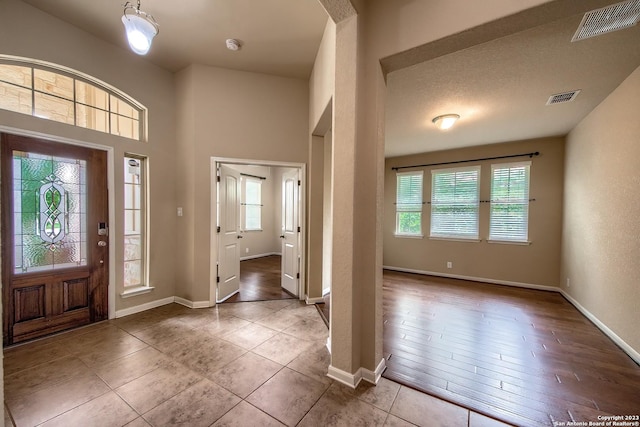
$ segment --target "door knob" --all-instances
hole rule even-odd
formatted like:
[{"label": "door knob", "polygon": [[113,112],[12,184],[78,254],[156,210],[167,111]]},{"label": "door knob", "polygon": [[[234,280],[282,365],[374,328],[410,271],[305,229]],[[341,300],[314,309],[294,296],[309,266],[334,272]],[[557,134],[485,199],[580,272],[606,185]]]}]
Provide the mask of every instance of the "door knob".
[{"label": "door knob", "polygon": [[244,237],[240,235],[239,236],[238,234],[237,239],[241,239]]},{"label": "door knob", "polygon": [[107,246],[107,242],[105,241],[98,241],[98,246],[103,247]]},{"label": "door knob", "polygon": [[282,239],[283,239],[286,237],[283,235],[278,236]]}]

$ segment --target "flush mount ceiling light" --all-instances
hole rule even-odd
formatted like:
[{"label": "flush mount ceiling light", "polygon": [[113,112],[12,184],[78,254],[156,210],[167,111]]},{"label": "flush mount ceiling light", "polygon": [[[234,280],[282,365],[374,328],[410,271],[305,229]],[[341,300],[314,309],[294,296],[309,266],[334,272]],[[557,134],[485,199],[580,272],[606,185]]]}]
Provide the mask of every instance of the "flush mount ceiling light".
[{"label": "flush mount ceiling light", "polygon": [[440,130],[446,130],[452,127],[454,124],[460,117],[458,114],[446,114],[435,117],[432,121]]},{"label": "flush mount ceiling light", "polygon": [[149,51],[153,38],[159,33],[159,26],[152,15],[140,10],[140,0],[137,0],[137,7],[128,1],[124,5],[124,11],[122,21],[125,27],[128,42],[131,49],[138,55],[144,55]]}]

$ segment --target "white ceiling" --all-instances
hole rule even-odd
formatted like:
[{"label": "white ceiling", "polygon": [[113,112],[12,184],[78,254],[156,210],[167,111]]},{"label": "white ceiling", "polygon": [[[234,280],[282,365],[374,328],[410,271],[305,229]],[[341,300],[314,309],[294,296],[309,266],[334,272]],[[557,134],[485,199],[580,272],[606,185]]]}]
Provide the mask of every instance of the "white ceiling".
[{"label": "white ceiling", "polygon": [[[387,77],[388,87],[386,115],[386,156],[391,157],[416,153],[551,136],[565,135],[640,65],[640,26],[572,43],[571,40],[584,14],[580,14],[457,52],[390,73]],[[451,130],[445,131],[438,130],[431,121],[435,116],[455,112],[462,117]],[[577,89],[581,91],[575,100],[569,103],[545,106],[550,95]]]},{"label": "white ceiling", "polygon": [[[160,30],[147,57],[150,61],[172,72],[178,71],[193,63],[306,79],[309,77],[328,17],[318,0],[141,0],[141,10],[152,15],[160,25]],[[104,40],[128,49],[121,17],[125,0],[22,0],[29,4],[76,26]],[[243,45],[239,52],[228,51],[224,41],[229,38],[239,39]]]},{"label": "white ceiling", "polygon": [[[573,43],[571,39],[582,18],[581,14],[391,72],[387,77],[388,87],[386,114],[386,157],[566,134],[640,64],[640,26]],[[173,0],[142,0],[141,9],[153,15],[160,24],[160,31],[147,58],[161,67],[174,72],[194,63],[305,79],[309,77],[328,17],[318,0],[191,0],[180,2]],[[121,18],[124,0],[22,0],[103,39],[127,49]],[[437,130],[431,121],[434,116],[455,112],[462,117],[455,127],[445,132]],[[550,95],[576,89],[582,90],[574,102],[550,106],[544,105]],[[237,53],[227,50],[225,44],[227,38],[240,39],[244,46]]]}]

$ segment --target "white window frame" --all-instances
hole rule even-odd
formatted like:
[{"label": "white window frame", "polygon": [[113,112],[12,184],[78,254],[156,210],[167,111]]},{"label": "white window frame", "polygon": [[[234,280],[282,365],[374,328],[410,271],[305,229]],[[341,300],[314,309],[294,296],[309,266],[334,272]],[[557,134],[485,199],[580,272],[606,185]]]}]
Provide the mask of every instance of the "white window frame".
[{"label": "white window frame", "polygon": [[[423,213],[424,171],[412,171],[410,172],[397,172],[396,177],[396,201],[395,205],[396,209],[395,231],[394,236],[399,237],[420,238],[424,237],[423,232]],[[409,203],[402,203],[400,191],[400,184],[402,179],[407,177],[419,177],[419,188],[416,194],[417,198]],[[416,232],[400,231],[400,219],[403,214],[410,214],[412,213],[418,213],[420,216],[420,229]]]},{"label": "white window frame", "polygon": [[[8,110],[49,120],[55,119],[38,115],[35,108],[34,95],[39,94],[56,97],[52,94],[35,88],[34,70],[42,70],[73,79],[74,89],[78,81],[106,92],[109,97],[109,104],[105,110],[84,103],[77,99],[75,88],[72,100],[63,96],[59,99],[70,102],[73,106],[74,113],[73,117],[74,121],[72,125],[123,137],[135,141],[147,141],[146,133],[147,109],[131,97],[114,87],[93,77],[73,69],[49,62],[9,55],[0,54],[0,65],[5,65],[31,68],[31,85],[22,85],[0,79],[0,86],[30,91],[32,100],[30,113],[13,110]],[[101,111],[107,115],[107,130],[105,131],[89,126],[83,126],[78,123],[78,107],[91,108]],[[137,138],[130,138],[126,136],[121,136],[118,131],[119,123],[116,123],[119,119],[137,121]],[[137,119],[122,114],[118,110],[118,103],[114,99],[126,105],[139,114]]]},{"label": "white window frame", "polygon": [[[529,220],[529,195],[530,189],[531,161],[523,162],[496,164],[491,164],[491,190],[490,209],[489,242],[500,243],[529,244],[529,236],[528,232]],[[502,198],[497,194],[496,181],[496,173],[507,170],[508,178],[510,182],[512,171],[523,168],[525,172],[525,179],[524,188],[512,188],[507,184],[506,194],[503,193]],[[496,211],[501,206],[511,206],[524,206],[523,214],[518,222],[514,222],[515,233],[511,234],[505,228],[505,218],[501,218]]]},{"label": "white window frame", "polygon": [[[430,238],[437,239],[473,241],[479,241],[479,218],[480,166],[471,166],[469,167],[438,169],[432,170],[431,214],[430,234]],[[439,208],[453,207],[457,205],[470,207],[473,214],[471,221],[463,220],[465,218],[458,215],[454,215],[454,226],[438,227],[447,216],[441,215],[442,219],[438,218],[438,212]],[[437,185],[438,177],[448,175],[453,178],[454,192],[453,197],[448,199],[442,194]],[[459,182],[470,175],[475,175],[475,191],[467,193],[461,193],[455,190],[459,188]],[[447,232],[447,228],[452,229]],[[458,231],[454,230],[456,227]]]},{"label": "white window frame", "polygon": [[[242,213],[242,223],[243,231],[263,231],[262,222],[263,206],[262,202],[263,196],[263,179],[249,176],[242,176],[242,199],[241,203],[242,207],[241,211]],[[260,223],[258,227],[249,227],[247,223],[247,211],[248,207],[253,207],[258,209],[259,213],[259,221]],[[258,184],[259,195],[258,193],[259,201],[251,201],[251,204],[247,199],[247,183]]]}]

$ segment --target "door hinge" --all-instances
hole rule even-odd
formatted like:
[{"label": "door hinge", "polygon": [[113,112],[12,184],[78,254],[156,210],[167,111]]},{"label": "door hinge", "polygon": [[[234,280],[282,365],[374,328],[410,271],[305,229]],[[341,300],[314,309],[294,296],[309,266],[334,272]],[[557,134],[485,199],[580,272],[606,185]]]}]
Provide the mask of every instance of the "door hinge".
[{"label": "door hinge", "polygon": [[221,277],[217,276],[216,281],[216,283],[219,283],[220,282],[220,278]]},{"label": "door hinge", "polygon": [[219,226],[217,226],[217,233],[220,233],[221,229],[221,227]]},{"label": "door hinge", "polygon": [[296,278],[299,279],[300,278],[300,274],[298,271]]},{"label": "door hinge", "polygon": [[301,232],[301,228],[299,225],[297,228],[297,232]]},{"label": "door hinge", "polygon": [[301,180],[298,180],[298,186],[302,185],[301,184]]},{"label": "door hinge", "polygon": [[217,175],[217,182],[220,182],[220,175]]}]

